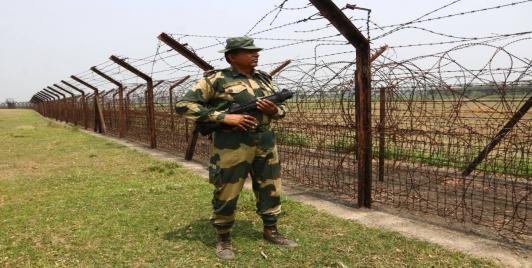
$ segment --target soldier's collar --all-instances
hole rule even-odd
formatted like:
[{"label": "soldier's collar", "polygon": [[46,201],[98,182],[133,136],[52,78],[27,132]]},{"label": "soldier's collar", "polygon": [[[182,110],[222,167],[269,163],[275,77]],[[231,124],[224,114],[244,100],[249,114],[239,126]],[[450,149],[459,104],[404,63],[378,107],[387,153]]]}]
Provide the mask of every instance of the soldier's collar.
[{"label": "soldier's collar", "polygon": [[[230,68],[229,66],[230,73],[232,77],[236,77],[240,75],[246,77],[244,74],[242,74],[237,70],[231,66]],[[251,73],[251,76],[254,77],[256,73],[257,73],[255,69],[253,69]]]}]

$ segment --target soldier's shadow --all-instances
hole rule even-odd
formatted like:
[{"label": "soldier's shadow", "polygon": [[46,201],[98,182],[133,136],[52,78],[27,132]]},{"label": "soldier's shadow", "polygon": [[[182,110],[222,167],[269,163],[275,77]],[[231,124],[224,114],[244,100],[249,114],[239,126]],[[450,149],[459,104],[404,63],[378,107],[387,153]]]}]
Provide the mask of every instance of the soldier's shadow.
[{"label": "soldier's shadow", "polygon": [[[164,239],[170,241],[177,241],[181,240],[190,241],[200,241],[210,247],[214,247],[216,242],[216,234],[214,229],[208,219],[199,219],[188,224],[180,228],[164,234]],[[259,226],[253,225],[252,221],[246,220],[236,220],[231,233],[233,238],[244,240],[262,240],[262,233],[257,229],[262,228],[262,223]]]}]

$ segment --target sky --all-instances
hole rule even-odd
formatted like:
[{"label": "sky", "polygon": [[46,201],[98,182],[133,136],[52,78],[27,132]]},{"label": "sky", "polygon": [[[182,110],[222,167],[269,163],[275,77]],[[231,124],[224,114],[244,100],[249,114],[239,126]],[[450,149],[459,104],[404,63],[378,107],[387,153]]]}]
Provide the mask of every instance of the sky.
[{"label": "sky", "polygon": [[[243,35],[268,11],[280,4],[282,0],[260,1],[228,0],[224,1],[206,0],[185,1],[159,0],[146,1],[134,0],[93,0],[89,1],[55,0],[38,1],[34,0],[0,0],[0,103],[9,97],[19,101],[28,101],[34,93],[47,86],[86,70],[92,66],[106,61],[111,54],[124,55],[139,58],[153,54],[157,44],[157,35],[162,32],[231,36]],[[532,1],[516,7],[497,10],[425,24],[426,26],[448,34],[469,36],[532,31]],[[339,7],[349,3],[372,9],[371,19],[381,25],[405,22],[416,18],[429,11],[451,2],[438,0],[429,1],[417,0],[394,1],[390,0],[366,0],[354,1],[334,0]],[[374,46],[416,43],[431,39],[414,30],[408,30],[375,41]],[[436,15],[440,15],[498,5],[518,1],[504,0],[463,0]],[[299,18],[297,11],[280,13],[279,21],[288,21]],[[421,48],[401,50],[405,58],[428,52]],[[518,54],[532,58],[532,45],[515,48]],[[287,6],[304,6],[307,2],[303,0],[289,0]],[[473,55],[470,60],[474,63],[477,57]],[[299,53],[293,50],[285,53]],[[193,45],[202,46],[199,42]]]}]

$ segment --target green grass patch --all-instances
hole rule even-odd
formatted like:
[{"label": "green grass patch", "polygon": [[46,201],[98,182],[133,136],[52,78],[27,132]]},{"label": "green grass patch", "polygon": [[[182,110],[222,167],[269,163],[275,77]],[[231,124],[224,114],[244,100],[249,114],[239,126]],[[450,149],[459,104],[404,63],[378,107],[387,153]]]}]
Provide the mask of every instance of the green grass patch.
[{"label": "green grass patch", "polygon": [[0,139],[2,143],[0,185],[0,267],[60,266],[93,267],[345,267],[405,267],[493,267],[493,263],[481,260],[456,252],[449,251],[430,243],[407,238],[396,233],[365,227],[351,221],[339,219],[297,202],[283,200],[284,211],[281,220],[281,231],[300,242],[300,247],[292,250],[271,245],[261,241],[261,220],[254,214],[254,196],[248,191],[244,191],[239,202],[239,211],[234,231],[234,245],[237,256],[236,260],[224,262],[218,260],[214,253],[215,234],[208,222],[212,189],[205,178],[198,177],[174,163],[160,161],[122,146],[43,119],[34,112],[21,110],[0,110]]},{"label": "green grass patch", "polygon": [[[465,150],[454,152],[444,151],[444,149],[431,151],[412,148],[402,148],[398,146],[388,145],[384,151],[384,156],[386,160],[397,160],[415,163],[422,163],[437,167],[449,167],[456,168],[463,171],[475,158],[477,152],[465,152]],[[531,158],[517,157],[510,163],[504,159],[489,159],[489,161],[483,161],[477,166],[475,170],[513,175],[513,176],[528,177],[532,176],[532,162]],[[373,159],[378,159],[379,151],[378,146],[373,145]]]},{"label": "green grass patch", "polygon": [[280,144],[292,146],[297,146],[304,147],[309,146],[309,139],[305,134],[296,132],[289,129],[285,127],[278,127],[275,131],[279,145]]}]

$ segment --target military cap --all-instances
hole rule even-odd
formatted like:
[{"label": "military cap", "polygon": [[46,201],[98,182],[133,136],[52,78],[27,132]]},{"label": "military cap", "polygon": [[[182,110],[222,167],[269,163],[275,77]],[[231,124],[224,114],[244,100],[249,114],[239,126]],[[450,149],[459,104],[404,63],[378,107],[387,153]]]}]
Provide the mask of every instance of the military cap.
[{"label": "military cap", "polygon": [[259,48],[254,45],[254,41],[252,38],[245,36],[241,36],[243,37],[232,37],[227,39],[226,41],[226,45],[224,50],[218,51],[221,53],[225,53],[236,49],[257,50],[262,50],[262,48]]}]

